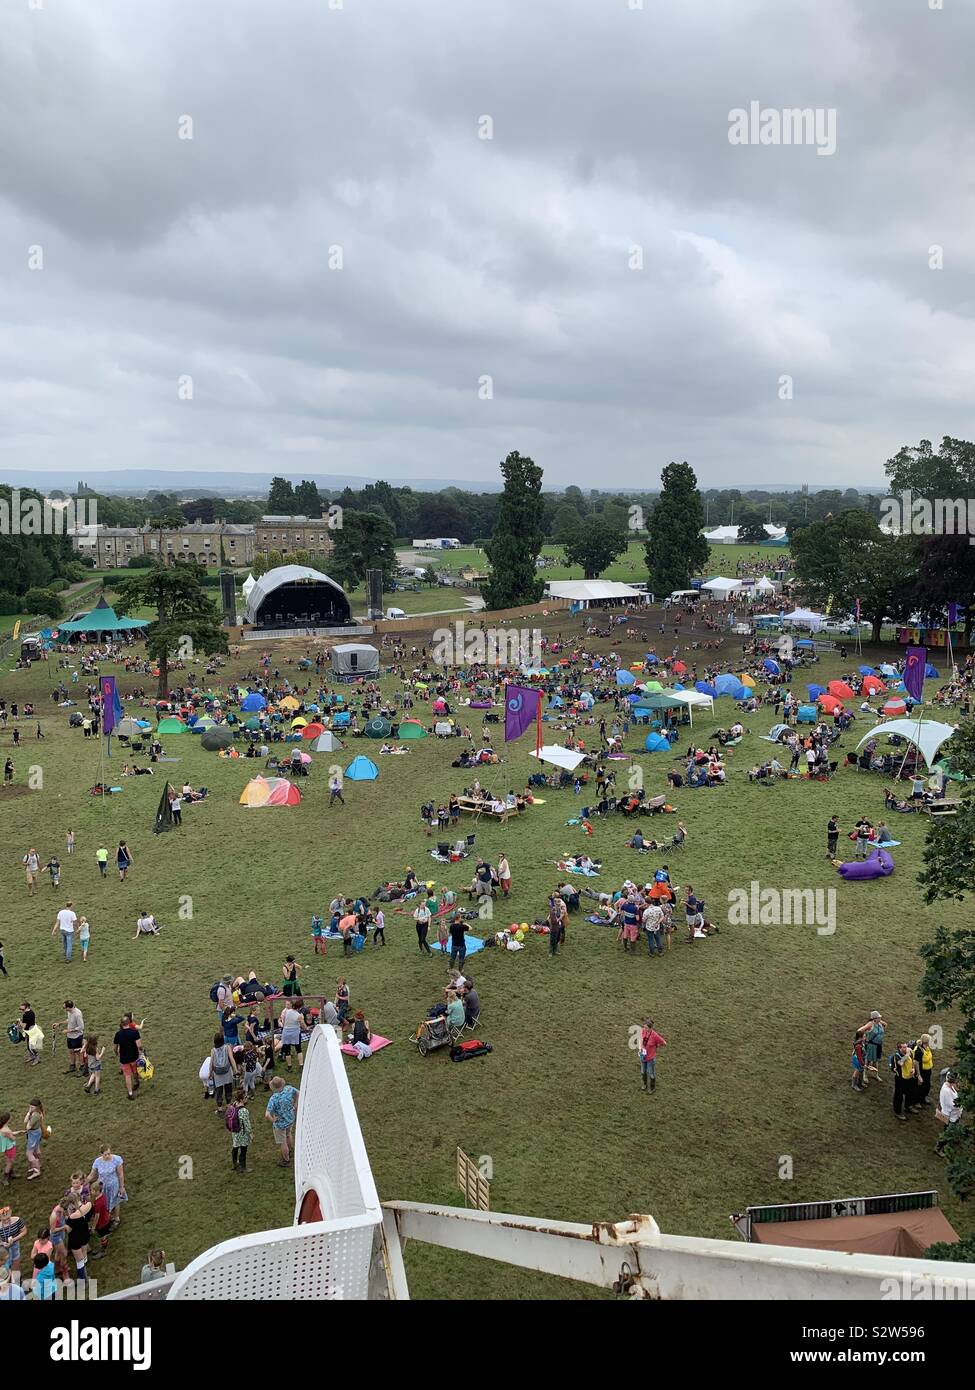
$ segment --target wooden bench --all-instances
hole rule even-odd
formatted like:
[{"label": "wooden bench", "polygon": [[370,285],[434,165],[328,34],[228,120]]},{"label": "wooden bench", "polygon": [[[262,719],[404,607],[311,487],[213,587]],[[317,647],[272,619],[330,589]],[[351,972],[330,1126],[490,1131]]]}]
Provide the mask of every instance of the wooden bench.
[{"label": "wooden bench", "polygon": [[963,803],[957,800],[950,801],[936,801],[929,804],[923,808],[929,816],[939,818],[945,816],[957,815],[959,806]]}]

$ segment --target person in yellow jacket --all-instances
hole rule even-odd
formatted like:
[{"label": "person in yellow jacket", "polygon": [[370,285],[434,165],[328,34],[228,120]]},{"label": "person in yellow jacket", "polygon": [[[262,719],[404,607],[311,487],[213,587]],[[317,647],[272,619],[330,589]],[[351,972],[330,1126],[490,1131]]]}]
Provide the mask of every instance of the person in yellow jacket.
[{"label": "person in yellow jacket", "polygon": [[916,1076],[917,1084],[917,1097],[916,1104],[921,1105],[930,1105],[928,1098],[931,1086],[933,1073],[933,1056],[931,1045],[930,1035],[926,1033],[921,1035],[916,1044],[913,1053],[917,1068]]},{"label": "person in yellow jacket", "polygon": [[916,1079],[917,1063],[908,1042],[900,1042],[891,1060],[895,1083],[893,1101],[894,1114],[900,1120],[905,1120],[908,1114],[913,1113],[917,1103],[917,1086]]}]

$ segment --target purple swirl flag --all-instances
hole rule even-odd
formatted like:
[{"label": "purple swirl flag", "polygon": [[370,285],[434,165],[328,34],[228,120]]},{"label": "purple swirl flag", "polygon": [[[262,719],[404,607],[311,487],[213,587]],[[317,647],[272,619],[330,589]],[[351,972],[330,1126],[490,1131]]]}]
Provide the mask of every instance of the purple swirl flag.
[{"label": "purple swirl flag", "polygon": [[522,736],[537,720],[541,706],[541,691],[512,684],[505,684],[505,742],[512,741]]}]

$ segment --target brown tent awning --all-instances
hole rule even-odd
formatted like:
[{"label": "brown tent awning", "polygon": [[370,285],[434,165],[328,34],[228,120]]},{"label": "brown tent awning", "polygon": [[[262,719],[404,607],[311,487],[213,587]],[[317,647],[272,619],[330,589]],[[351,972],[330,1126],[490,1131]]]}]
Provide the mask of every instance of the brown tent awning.
[{"label": "brown tent awning", "polygon": [[921,1257],[930,1245],[941,1241],[955,1243],[959,1238],[939,1208],[929,1208],[915,1211],[788,1222],[753,1223],[751,1230],[752,1240],[763,1244],[902,1257]]}]

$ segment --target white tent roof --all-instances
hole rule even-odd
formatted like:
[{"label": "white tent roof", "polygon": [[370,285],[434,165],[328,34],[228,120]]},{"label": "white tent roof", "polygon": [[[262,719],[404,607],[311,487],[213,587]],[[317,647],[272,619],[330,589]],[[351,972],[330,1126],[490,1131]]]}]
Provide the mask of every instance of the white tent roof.
[{"label": "white tent roof", "polygon": [[807,627],[812,631],[818,631],[822,626],[824,619],[823,615],[808,609],[796,608],[794,611],[785,615],[784,621],[799,626]]},{"label": "white tent roof", "polygon": [[857,744],[858,749],[872,736],[882,734],[897,734],[918,747],[929,768],[942,744],[948,740],[956,730],[956,727],[933,720],[917,720],[906,718],[900,718],[881,723],[862,737]]},{"label": "white tent roof", "polygon": [[642,601],[646,596],[643,592],[628,584],[601,580],[579,580],[575,581],[549,581],[546,585],[547,596],[574,601],[591,601],[603,599],[631,599]]},{"label": "white tent roof", "polygon": [[247,618],[250,623],[255,622],[261,604],[266,597],[281,586],[304,580],[321,582],[344,594],[340,585],[322,572],[307,566],[291,564],[277,567],[268,571],[257,580],[247,600]]},{"label": "white tent roof", "polygon": [[544,745],[538,753],[532,752],[530,756],[537,757],[541,760],[548,762],[569,771],[573,771],[584,759],[584,754],[572,751],[562,746],[556,745]]},{"label": "white tent roof", "polygon": [[737,579],[733,579],[722,576],[718,576],[702,585],[702,590],[715,595],[726,597],[741,588],[741,582]]},{"label": "white tent roof", "polygon": [[[739,533],[739,526],[723,525],[705,533],[705,539],[712,543],[729,543],[733,544],[737,542]],[[786,528],[765,524],[764,529],[769,539],[780,540],[786,535]]]},{"label": "white tent roof", "polygon": [[326,730],[325,732],[318,736],[313,745],[313,751],[318,752],[329,752],[341,749],[343,746],[339,739],[330,731]]},{"label": "white tent roof", "polygon": [[252,573],[248,573],[247,577],[242,584],[242,592],[245,604],[249,598],[250,594],[257,582]]},{"label": "white tent roof", "polygon": [[669,689],[665,692],[684,705],[693,706],[706,706],[713,709],[713,697],[703,692],[692,690],[677,691]]},{"label": "white tent roof", "polygon": [[767,576],[762,576],[753,587],[756,592],[768,593],[777,591],[775,585]]}]

